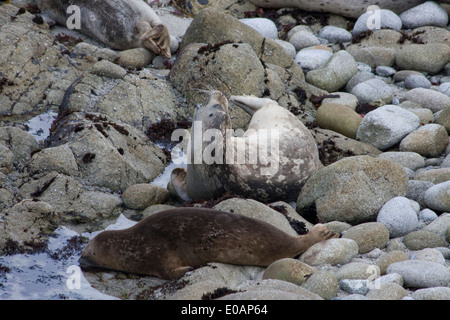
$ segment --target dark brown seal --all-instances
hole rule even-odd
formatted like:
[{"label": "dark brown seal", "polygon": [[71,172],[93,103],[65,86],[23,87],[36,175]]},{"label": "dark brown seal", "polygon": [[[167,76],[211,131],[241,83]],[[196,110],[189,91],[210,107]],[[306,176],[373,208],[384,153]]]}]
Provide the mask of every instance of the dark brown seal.
[{"label": "dark brown seal", "polygon": [[197,208],[176,208],[157,213],[148,217],[132,227],[123,230],[105,231],[93,238],[84,250],[79,261],[81,266],[85,268],[103,268],[136,274],[156,276],[165,279],[172,279],[180,277],[194,268],[213,262],[242,265],[268,266],[273,262],[282,258],[297,256],[315,243],[337,236],[319,223],[307,234],[294,237],[263,221],[235,213],[229,213],[211,209]]}]

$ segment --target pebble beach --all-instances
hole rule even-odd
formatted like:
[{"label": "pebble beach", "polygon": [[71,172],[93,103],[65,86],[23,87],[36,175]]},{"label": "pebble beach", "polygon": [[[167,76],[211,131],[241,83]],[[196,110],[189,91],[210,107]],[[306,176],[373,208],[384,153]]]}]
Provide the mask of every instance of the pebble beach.
[{"label": "pebble beach", "polygon": [[[261,8],[249,1],[161,1],[150,4],[168,28],[171,36],[171,59],[158,56],[144,48],[117,51],[64,26],[47,26],[33,1],[14,1],[0,6],[0,300],[14,299],[235,300],[450,300],[450,5],[429,0],[398,14],[380,7],[355,18],[290,8]],[[207,104],[205,89],[221,91],[227,98],[233,95],[251,95],[272,99],[299,118],[315,139],[322,166],[294,196],[297,201],[265,203],[232,194],[208,201],[186,202],[179,199],[169,183],[172,169],[187,166],[170,135],[177,129],[189,129],[197,104]],[[316,243],[300,256],[282,259],[266,267],[231,265],[212,262],[172,281],[105,270],[93,272],[80,270],[77,261],[90,239],[103,230],[126,228],[157,212],[182,206],[197,206],[238,213],[265,221],[292,235],[298,235],[298,223],[309,229],[320,222],[341,237]],[[252,117],[229,102],[233,129],[245,130]]]}]

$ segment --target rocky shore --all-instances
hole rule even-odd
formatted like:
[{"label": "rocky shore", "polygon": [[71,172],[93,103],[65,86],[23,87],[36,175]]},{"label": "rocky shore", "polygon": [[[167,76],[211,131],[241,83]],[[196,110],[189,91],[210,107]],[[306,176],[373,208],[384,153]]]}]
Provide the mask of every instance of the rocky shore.
[{"label": "rocky shore", "polygon": [[[0,7],[0,297],[3,282],[7,283],[10,268],[2,258],[14,255],[49,253],[49,241],[62,226],[73,231],[72,247],[65,249],[76,259],[92,235],[114,224],[119,217],[136,222],[153,213],[172,207],[197,205],[243,214],[266,221],[293,235],[301,231],[297,227],[304,224],[308,230],[319,221],[342,237],[315,244],[297,259],[282,259],[267,268],[212,263],[188,273],[180,279],[171,281],[112,272],[82,272],[92,287],[110,296],[125,299],[199,299],[402,300],[450,299],[450,33],[447,6],[430,0],[399,14],[386,10],[369,12],[356,19],[325,13],[318,14],[296,9],[261,9],[247,1],[226,0],[212,5],[190,0],[194,7],[188,8],[175,1],[154,7],[172,34],[172,59],[161,58],[142,48],[119,52],[60,26],[50,28],[30,1],[15,1]],[[206,90],[221,90],[226,96],[251,94],[272,99],[298,117],[309,129],[316,141],[323,168],[311,177],[298,193],[296,203],[279,202],[266,204],[232,194],[208,202],[182,203],[165,183],[157,186],[154,182],[171,163],[171,133],[178,128],[190,128],[195,105],[207,102]],[[27,121],[50,111],[57,115],[48,136],[35,135]],[[230,102],[233,129],[245,129],[251,117]],[[380,20],[377,28],[368,29],[368,21],[375,13]]]}]

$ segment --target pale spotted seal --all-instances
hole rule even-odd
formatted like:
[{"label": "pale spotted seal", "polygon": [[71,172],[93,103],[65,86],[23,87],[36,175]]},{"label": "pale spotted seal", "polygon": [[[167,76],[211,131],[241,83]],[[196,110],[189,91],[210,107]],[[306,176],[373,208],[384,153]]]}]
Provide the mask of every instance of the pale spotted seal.
[{"label": "pale spotted seal", "polygon": [[[289,201],[295,200],[306,180],[321,167],[316,143],[309,131],[293,114],[270,99],[257,98],[253,96],[231,96],[231,100],[250,114],[252,118],[245,133],[241,136],[233,136],[227,100],[220,92],[214,91],[207,105],[195,111],[188,148],[188,157],[187,170],[180,168],[173,170],[171,177],[172,184],[179,197],[184,201],[195,200],[207,200],[217,198],[227,192],[265,202],[280,200]],[[217,141],[221,145],[214,149],[213,145],[218,145]],[[215,136],[213,143],[211,136]]]},{"label": "pale spotted seal", "polygon": [[286,8],[290,7],[299,8],[303,10],[314,12],[326,12],[353,18],[357,18],[361,15],[367,12],[367,10],[370,6],[375,5],[381,9],[387,9],[396,13],[400,13],[426,1],[427,0],[399,0],[395,1],[391,0],[380,0],[376,1],[358,0],[249,0],[253,3],[258,6],[266,8]]},{"label": "pale spotted seal", "polygon": [[273,262],[282,258],[298,256],[315,243],[338,236],[319,223],[306,234],[295,237],[287,234],[270,224],[266,222],[235,213],[229,213],[211,209],[197,208],[177,208],[164,211],[151,215],[130,228],[122,230],[111,230],[101,232],[91,240],[83,251],[79,261],[82,268],[102,268],[143,275],[156,276],[165,279],[172,279],[180,277],[194,268],[213,262],[241,265],[268,266]]},{"label": "pale spotted seal", "polygon": [[[167,28],[155,12],[143,0],[122,0],[118,1],[112,0],[37,0],[37,5],[44,15],[60,24],[81,32],[89,36],[102,42],[115,49],[124,50],[140,47],[146,48],[157,54],[170,58],[170,36]],[[76,19],[80,20],[78,26]]]}]

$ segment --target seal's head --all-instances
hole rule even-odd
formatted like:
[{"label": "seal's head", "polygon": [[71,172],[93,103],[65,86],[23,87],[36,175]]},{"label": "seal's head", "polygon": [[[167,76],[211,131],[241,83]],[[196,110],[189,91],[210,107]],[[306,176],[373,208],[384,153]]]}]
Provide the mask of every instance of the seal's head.
[{"label": "seal's head", "polygon": [[231,119],[228,112],[228,100],[220,91],[214,90],[209,92],[209,100],[206,106],[199,105],[198,109],[195,111],[193,119],[194,121],[193,127],[196,123],[201,123],[203,130],[212,129],[218,129],[222,131],[226,129],[231,128]]},{"label": "seal's head", "polygon": [[141,45],[146,48],[154,52],[167,58],[171,58],[170,45],[170,36],[167,27],[162,24],[156,25],[148,31],[143,34],[140,38]]},{"label": "seal's head", "polygon": [[[205,106],[198,105],[193,117],[193,122],[191,130],[191,134],[188,148],[190,148],[191,165],[195,163],[194,157],[196,153],[195,149],[199,145],[195,142],[199,142],[204,151],[205,147],[212,143],[210,139],[221,137],[226,140],[227,129],[231,129],[232,125],[228,110],[228,100],[220,91],[214,90],[197,90],[210,96],[208,102]],[[188,201],[192,200],[188,194],[186,185],[187,173],[184,168],[175,168],[171,174],[171,183],[178,197],[184,201]],[[192,169],[202,171],[201,166],[195,166],[199,169]],[[199,183],[199,179],[194,179]],[[226,146],[223,146],[224,150]]]},{"label": "seal's head", "polygon": [[115,249],[115,231],[104,231],[99,234],[90,241],[83,251],[79,261],[80,266],[85,269],[89,269],[104,268],[120,270],[120,265],[119,261],[122,260],[116,255],[121,254]]}]

